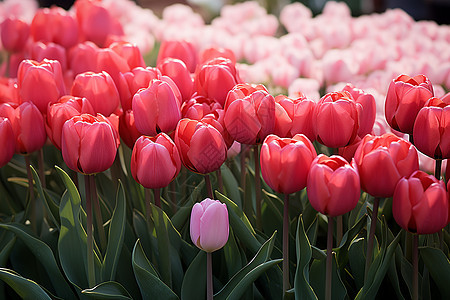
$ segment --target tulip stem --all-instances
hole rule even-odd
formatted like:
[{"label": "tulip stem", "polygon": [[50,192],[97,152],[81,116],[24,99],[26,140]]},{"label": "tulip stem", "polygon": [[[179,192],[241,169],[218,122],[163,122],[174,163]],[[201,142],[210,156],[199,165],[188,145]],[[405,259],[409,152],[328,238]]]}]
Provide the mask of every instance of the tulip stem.
[{"label": "tulip stem", "polygon": [[93,224],[92,215],[92,209],[91,188],[90,175],[85,175],[84,179],[85,179],[86,206],[87,224],[86,222],[87,229],[86,227],[87,237],[87,243],[88,277],[88,281],[89,287],[93,287],[95,284],[95,276],[94,261],[93,238],[93,232],[92,228]]},{"label": "tulip stem", "polygon": [[435,162],[435,175],[436,179],[440,180],[441,178],[441,173],[442,159],[436,159]]},{"label": "tulip stem", "polygon": [[212,253],[210,252],[205,253],[207,254],[207,300],[212,300],[213,298],[213,291],[212,264]]},{"label": "tulip stem", "polygon": [[413,237],[413,283],[412,281],[413,289],[413,295],[412,299],[414,300],[418,300],[418,274],[418,234],[414,234]]},{"label": "tulip stem", "polygon": [[46,186],[45,169],[44,166],[44,152],[42,147],[38,152],[38,159],[39,171],[39,175],[43,189],[44,188],[45,190]]},{"label": "tulip stem", "polygon": [[332,258],[333,236],[333,219],[332,217],[328,217],[328,224],[327,243],[327,247],[326,268],[326,278],[325,295],[325,299],[327,300],[331,300],[332,275]]},{"label": "tulip stem", "polygon": [[289,280],[289,194],[285,194],[284,208],[283,219],[283,296],[289,288],[290,287]]},{"label": "tulip stem", "polygon": [[151,201],[151,193],[150,189],[146,188],[144,188],[145,195],[145,199],[146,215],[146,219],[148,224],[149,224],[151,217],[151,209],[150,205]]},{"label": "tulip stem", "polygon": [[242,190],[245,191],[246,172],[246,155],[247,145],[242,145],[240,156],[240,161],[241,175],[240,182]]},{"label": "tulip stem", "polygon": [[30,214],[29,216],[31,228],[32,228],[33,232],[37,233],[36,214],[35,206],[35,202],[34,187],[32,174],[31,169],[31,164],[29,155],[25,155],[25,161],[26,165],[29,188],[30,200],[29,204]]},{"label": "tulip stem", "polygon": [[155,188],[154,190],[153,188],[154,195],[155,205],[160,208],[161,208],[161,203],[160,190],[159,188]]},{"label": "tulip stem", "polygon": [[372,212],[370,229],[368,241],[367,246],[365,269],[365,275],[364,277],[366,281],[367,277],[370,265],[371,265],[373,250],[374,239],[376,227],[378,211],[379,204],[379,200],[380,200],[377,196],[374,200],[373,208]]},{"label": "tulip stem", "polygon": [[208,198],[213,199],[213,194],[212,185],[210,179],[209,174],[206,174],[204,175],[206,188],[207,190]]},{"label": "tulip stem", "polygon": [[216,171],[218,183],[218,189],[220,193],[223,193],[224,192],[223,181],[221,169],[220,168]]},{"label": "tulip stem", "polygon": [[259,147],[258,143],[257,145],[254,145],[254,153],[255,175],[255,185],[256,207],[256,225],[257,229],[262,230],[261,209],[261,185],[260,168]]},{"label": "tulip stem", "polygon": [[107,242],[105,231],[103,225],[103,220],[100,205],[99,199],[97,193],[96,187],[95,176],[90,174],[89,178],[90,182],[91,196],[94,206],[94,211],[96,220],[95,221],[99,238],[100,240],[100,246],[102,250],[102,251],[106,250]]}]

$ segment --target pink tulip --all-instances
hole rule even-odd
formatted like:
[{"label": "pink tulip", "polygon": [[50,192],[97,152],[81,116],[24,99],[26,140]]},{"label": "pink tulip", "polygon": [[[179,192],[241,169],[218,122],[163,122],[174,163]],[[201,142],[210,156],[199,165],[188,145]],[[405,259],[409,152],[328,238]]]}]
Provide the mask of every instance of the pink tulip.
[{"label": "pink tulip", "polygon": [[212,200],[208,198],[194,205],[192,209],[190,223],[190,234],[192,242],[200,249],[207,252],[213,252],[223,247],[227,243],[229,234],[229,226],[228,213],[226,205],[217,200]]},{"label": "pink tulip", "polygon": [[97,69],[97,55],[99,48],[92,42],[87,41],[83,43],[79,43],[70,49],[67,54],[68,60],[69,69],[73,71],[73,75],[75,76],[82,73],[90,71],[94,73]]},{"label": "pink tulip", "polygon": [[4,49],[10,52],[19,52],[25,49],[29,37],[30,31],[30,26],[24,21],[19,19],[8,17],[1,23],[0,27],[1,37],[1,41]]},{"label": "pink tulip", "polygon": [[133,149],[133,147],[136,141],[142,134],[138,131],[136,127],[134,118],[134,114],[132,110],[127,110],[122,113],[119,118],[119,133],[122,140],[130,149]]},{"label": "pink tulip", "polygon": [[179,59],[183,61],[186,65],[189,71],[192,73],[195,71],[197,64],[198,59],[197,56],[197,51],[192,43],[185,41],[173,41],[167,40],[162,42],[158,53],[157,62],[158,66],[165,58],[169,57]]},{"label": "pink tulip", "polygon": [[187,100],[192,96],[193,88],[193,81],[191,75],[184,62],[178,59],[168,57],[163,60],[159,63],[157,67],[161,72],[161,74],[170,77],[174,82],[177,86],[180,91],[183,101]]},{"label": "pink tulip", "polygon": [[0,168],[6,164],[10,161],[13,156],[15,152],[15,144],[16,140],[15,137],[10,120],[4,117],[0,117],[0,144],[3,145],[0,154]]}]

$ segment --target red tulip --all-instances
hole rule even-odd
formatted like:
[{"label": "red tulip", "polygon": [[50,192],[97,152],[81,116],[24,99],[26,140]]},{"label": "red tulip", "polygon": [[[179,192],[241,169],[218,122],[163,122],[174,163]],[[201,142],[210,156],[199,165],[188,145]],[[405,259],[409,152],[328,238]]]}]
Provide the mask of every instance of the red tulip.
[{"label": "red tulip", "polygon": [[323,214],[333,217],[342,215],[350,211],[357,206],[360,196],[360,180],[357,170],[350,165],[344,158],[334,155],[330,157],[320,153],[312,162],[307,181],[307,190],[308,198],[313,208]]},{"label": "red tulip", "polygon": [[133,69],[139,67],[145,67],[145,62],[143,58],[139,48],[134,44],[127,42],[122,42],[114,42],[108,47],[111,49],[115,52],[126,61],[130,69]]},{"label": "red tulip", "polygon": [[437,159],[446,159],[450,158],[450,99],[448,99],[449,103],[444,102],[438,98],[433,97],[428,100],[423,108],[419,112],[416,119],[413,130],[414,143],[418,150],[431,157]]},{"label": "red tulip", "polygon": [[351,94],[345,91],[328,93],[321,98],[317,105],[313,120],[313,127],[317,140],[322,144],[328,147],[333,148],[343,147],[352,143],[356,138],[359,128],[359,119],[356,104]]},{"label": "red tulip", "polygon": [[368,193],[375,197],[390,197],[394,194],[395,187],[400,178],[408,176],[419,168],[418,161],[418,154],[416,148],[409,142],[391,133],[387,133],[379,136],[366,135],[361,142],[355,153],[354,158],[360,177],[362,189]]},{"label": "red tulip", "polygon": [[62,129],[65,122],[74,116],[80,115],[84,113],[95,114],[94,110],[91,105],[89,101],[85,98],[76,97],[68,95],[62,97],[55,103],[49,106],[46,116],[46,128],[47,134],[50,139],[55,146],[59,149],[61,149],[61,141]]},{"label": "red tulip", "polygon": [[220,104],[209,98],[195,94],[188,101],[184,102],[181,108],[182,117],[197,120],[201,119],[207,115],[213,113],[222,108]]},{"label": "red tulip", "polygon": [[100,49],[93,43],[88,41],[83,43],[80,43],[70,49],[67,54],[68,60],[69,69],[73,71],[73,75],[75,76],[82,73],[90,71],[94,73],[97,69],[97,53]]},{"label": "red tulip", "polygon": [[432,234],[438,232],[448,224],[449,204],[448,194],[443,181],[438,180],[433,176],[419,170],[410,175],[409,177],[400,179],[395,189],[393,197],[392,212],[397,223],[404,229],[414,233],[423,234]]},{"label": "red tulip", "polygon": [[46,113],[48,104],[52,104],[65,94],[65,86],[60,63],[57,61],[44,59],[41,63],[33,60],[24,60],[20,63],[18,71],[18,84],[19,94],[22,101],[29,101],[34,103],[42,114]]},{"label": "red tulip", "polygon": [[47,137],[45,130],[44,121],[42,115],[36,106],[30,102],[25,102],[18,106],[12,106],[6,103],[0,104],[0,116],[8,118],[11,123],[15,138],[15,152],[21,154],[29,154],[42,148],[46,141]]},{"label": "red tulip", "polygon": [[30,32],[30,28],[29,24],[19,19],[8,17],[1,23],[0,29],[1,37],[1,41],[3,48],[9,52],[19,52],[25,49],[29,36]]},{"label": "red tulip", "polygon": [[401,75],[390,83],[386,98],[385,107],[385,113],[386,119],[390,126],[394,129],[404,133],[411,134],[413,133],[413,126],[417,115],[419,111],[424,105],[427,100],[432,97],[434,93],[432,85],[428,78],[423,75],[418,75],[414,77],[411,77],[407,75]]},{"label": "red tulip", "polygon": [[169,77],[163,76],[161,78],[152,80],[147,88],[139,90],[133,97],[132,107],[134,115],[136,127],[138,131],[145,135],[154,136],[160,132],[164,132],[169,133],[175,129],[181,117],[181,112],[180,108],[181,102],[181,98],[177,87]]},{"label": "red tulip", "polygon": [[178,148],[182,162],[189,170],[202,174],[206,174],[219,169],[226,159],[227,151],[227,147],[221,133],[213,126],[207,123],[201,121],[186,119],[181,119],[176,128],[174,140]]},{"label": "red tulip", "polygon": [[230,49],[214,47],[213,47],[203,50],[200,56],[200,63],[203,64],[215,58],[225,58],[230,60],[234,64],[236,63],[236,59],[234,54]]},{"label": "red tulip", "polygon": [[0,77],[0,103],[12,103],[19,104],[19,96],[17,84],[17,80],[14,78]]},{"label": "red tulip", "polygon": [[192,95],[193,85],[193,81],[191,75],[184,62],[178,59],[168,57],[163,60],[159,63],[157,67],[161,72],[161,74],[170,77],[178,87],[180,91],[183,101],[188,100]]},{"label": "red tulip", "polygon": [[352,84],[347,84],[343,89],[351,94],[357,105],[359,125],[358,136],[362,138],[367,134],[371,133],[375,122],[376,112],[376,104],[375,99],[372,95],[367,93],[360,89],[355,88]]},{"label": "red tulip", "polygon": [[192,73],[195,71],[197,64],[198,59],[197,58],[197,52],[193,44],[189,42],[185,41],[171,41],[167,40],[162,42],[158,53],[157,62],[158,66],[165,58],[169,57],[179,59],[183,61],[186,65],[189,71]]},{"label": "red tulip", "polygon": [[134,114],[132,110],[128,110],[123,112],[119,118],[119,132],[120,136],[125,144],[126,145],[131,149],[132,149],[136,141],[142,134],[138,131],[136,127],[134,118]]},{"label": "red tulip", "polygon": [[0,153],[0,168],[6,164],[10,161],[13,156],[15,152],[15,137],[11,123],[9,119],[4,117],[0,117],[0,145],[2,145],[2,150]]},{"label": "red tulip", "polygon": [[133,148],[131,160],[131,172],[134,179],[145,188],[154,189],[166,187],[178,174],[181,168],[181,163],[179,153],[177,148],[173,141],[165,133],[161,133],[154,137],[142,136],[138,138]]},{"label": "red tulip", "polygon": [[108,73],[112,78],[117,87],[118,84],[119,86],[120,74],[130,71],[131,69],[127,62],[126,58],[120,56],[117,52],[113,51],[113,49],[109,48],[102,48],[97,51],[96,57],[97,59],[96,68],[97,72],[104,71]]},{"label": "red tulip", "polygon": [[60,45],[53,43],[49,43],[45,44],[41,42],[36,42],[31,45],[31,59],[38,61],[41,61],[46,58],[46,59],[57,60],[61,65],[63,74],[67,68],[67,64],[66,49]]},{"label": "red tulip", "polygon": [[264,141],[261,150],[260,162],[262,175],[266,183],[274,190],[280,193],[289,194],[299,191],[306,187],[307,183],[307,178],[311,163],[317,155],[314,147],[309,139],[305,136],[301,134],[297,134],[292,138],[281,138],[274,135],[269,135]]},{"label": "red tulip", "polygon": [[223,58],[216,58],[204,64],[196,71],[194,83],[194,88],[199,94],[212,99],[218,102],[223,106],[227,97],[228,92],[237,84],[241,82],[234,64],[233,64],[231,60]]},{"label": "red tulip", "polygon": [[102,73],[87,72],[79,74],[75,77],[71,90],[71,94],[74,96],[87,98],[96,113],[100,113],[106,116],[108,116],[116,110],[119,106],[120,98],[115,84],[111,77],[108,73],[103,71]]},{"label": "red tulip", "polygon": [[292,137],[297,134],[305,134],[312,142],[315,138],[313,127],[313,117],[315,110],[316,103],[312,100],[308,99],[303,95],[296,99],[289,98],[283,95],[275,97],[276,120],[275,123],[274,134],[281,137]]},{"label": "red tulip", "polygon": [[73,170],[85,174],[92,174],[102,172],[106,170],[113,164],[119,144],[119,139],[117,131],[109,121],[99,113],[95,116],[88,114],[81,114],[83,115],[73,117],[64,123],[62,132],[61,145],[63,158],[68,167]]},{"label": "red tulip", "polygon": [[273,133],[275,122],[275,100],[262,85],[254,86],[247,84],[238,84],[228,94],[225,106],[225,113],[224,122],[226,129],[235,140],[244,144],[260,144],[269,134]]}]

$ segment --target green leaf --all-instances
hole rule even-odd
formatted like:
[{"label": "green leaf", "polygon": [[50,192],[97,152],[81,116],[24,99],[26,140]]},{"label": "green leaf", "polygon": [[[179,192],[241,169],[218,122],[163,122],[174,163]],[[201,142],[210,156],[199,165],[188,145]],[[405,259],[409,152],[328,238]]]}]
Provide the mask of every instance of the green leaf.
[{"label": "green leaf", "polygon": [[27,300],[51,300],[50,296],[35,282],[31,280],[25,278],[21,276],[12,270],[4,268],[0,268],[0,279],[7,283],[22,299]]},{"label": "green leaf", "polygon": [[142,296],[144,300],[149,299],[178,299],[177,295],[163,282],[159,279],[158,275],[153,267],[150,263],[145,255],[139,240],[137,240],[132,255],[132,263],[135,276],[141,292]]},{"label": "green leaf", "polygon": [[312,253],[311,246],[305,231],[303,223],[302,214],[298,219],[298,223],[296,237],[296,243],[297,265],[294,281],[294,285],[295,295],[296,299],[318,299],[309,283],[309,264],[311,259]]},{"label": "green leaf", "polygon": [[202,300],[206,298],[206,252],[200,250],[197,255],[191,263],[186,271],[182,285],[181,292],[181,299],[186,300]]},{"label": "green leaf", "polygon": [[242,208],[242,204],[241,195],[239,191],[239,184],[238,182],[231,171],[227,166],[228,165],[224,164],[221,167],[224,188],[225,190],[225,194],[229,196],[229,198],[234,200],[233,201],[238,205],[238,207]]},{"label": "green leaf", "polygon": [[238,246],[236,242],[232,228],[230,228],[230,230],[229,237],[227,242],[223,248],[225,261],[225,265],[227,269],[229,275],[233,275],[239,271],[242,267],[243,266],[241,262],[242,262],[241,254]]},{"label": "green leaf", "polygon": [[204,187],[205,183],[204,181],[201,181],[194,189],[191,193],[188,200],[184,205],[184,206],[179,208],[176,213],[172,216],[171,220],[175,228],[180,231],[188,222],[191,211],[193,205],[201,195],[202,191]]},{"label": "green leaf", "polygon": [[103,280],[114,280],[124,240],[126,220],[126,207],[125,196],[122,183],[119,181],[119,186],[117,191],[115,208],[110,222],[107,247],[105,255],[102,266]]},{"label": "green leaf", "polygon": [[16,237],[14,236],[5,244],[0,252],[0,267],[3,266],[5,266],[8,259],[16,241]]},{"label": "green leaf", "polygon": [[164,218],[164,212],[158,207],[152,204],[151,204],[152,218],[155,226],[158,248],[158,255],[159,253],[158,262],[159,262],[158,267],[160,273],[163,281],[170,287],[172,287],[171,261],[171,250],[168,232],[168,218]]},{"label": "green leaf", "polygon": [[450,285],[448,280],[450,277],[450,264],[449,260],[445,254],[439,249],[428,247],[420,247],[419,250],[424,263],[428,269],[441,294],[442,299],[450,299]]},{"label": "green leaf", "polygon": [[[228,282],[215,296],[216,300],[224,299],[228,299],[232,295],[242,295],[242,294],[248,286],[250,284],[260,275],[267,270],[267,268],[272,266],[280,262],[281,260],[272,261],[272,264],[266,265],[264,267],[260,267],[268,261],[272,252],[275,240],[276,232],[274,233],[261,247],[255,256],[250,262],[231,278]],[[251,276],[250,273],[257,269],[258,271],[253,272]],[[244,280],[245,284],[240,282]]]},{"label": "green leaf", "polygon": [[88,299],[98,300],[121,299],[121,300],[132,299],[130,295],[122,285],[116,282],[112,281],[108,281],[100,284],[90,289],[86,289],[82,291],[82,294],[86,295]]},{"label": "green leaf", "polygon": [[366,253],[365,248],[365,241],[362,237],[353,241],[350,246],[349,251],[349,262],[352,276],[353,276],[356,287],[359,289],[364,285],[365,261],[365,257]]},{"label": "green leaf", "polygon": [[[326,259],[322,259],[320,260],[314,260],[311,266],[310,274],[311,284],[319,299],[325,299],[325,293],[326,269]],[[333,252],[332,263],[332,291],[333,299],[344,299],[347,294],[347,291],[343,283],[339,274],[338,269],[336,258]]]},{"label": "green leaf", "polygon": [[40,197],[43,201],[43,203],[47,211],[50,216],[53,223],[57,226],[58,230],[60,229],[59,214],[59,208],[45,192],[44,192],[39,176],[33,166],[30,166],[34,179],[36,187]]},{"label": "green leaf", "polygon": [[61,296],[65,299],[75,299],[75,296],[72,292],[70,287],[62,275],[52,251],[49,246],[40,240],[30,235],[21,229],[19,224],[0,224],[0,227],[15,233],[17,237],[19,237],[44,267],[44,268],[48,275],[57,294]]},{"label": "green leaf", "polygon": [[334,249],[335,252],[336,250],[336,257],[338,262],[339,268],[340,269],[341,269],[347,264],[350,245],[354,239],[358,236],[359,232],[363,229],[366,224],[367,215],[364,215],[363,217],[359,219],[357,223],[348,231],[345,233],[342,239],[341,244],[338,249]]}]

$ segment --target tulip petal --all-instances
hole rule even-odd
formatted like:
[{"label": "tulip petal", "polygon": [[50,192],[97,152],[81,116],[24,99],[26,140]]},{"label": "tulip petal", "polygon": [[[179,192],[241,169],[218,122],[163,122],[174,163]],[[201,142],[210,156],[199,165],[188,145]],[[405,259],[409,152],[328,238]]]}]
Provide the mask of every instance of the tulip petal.
[{"label": "tulip petal", "polygon": [[228,239],[229,231],[229,226],[228,215],[227,210],[225,204],[215,203],[208,206],[204,212],[200,220],[200,245],[203,250],[208,252],[212,252],[221,248],[225,245]]}]

